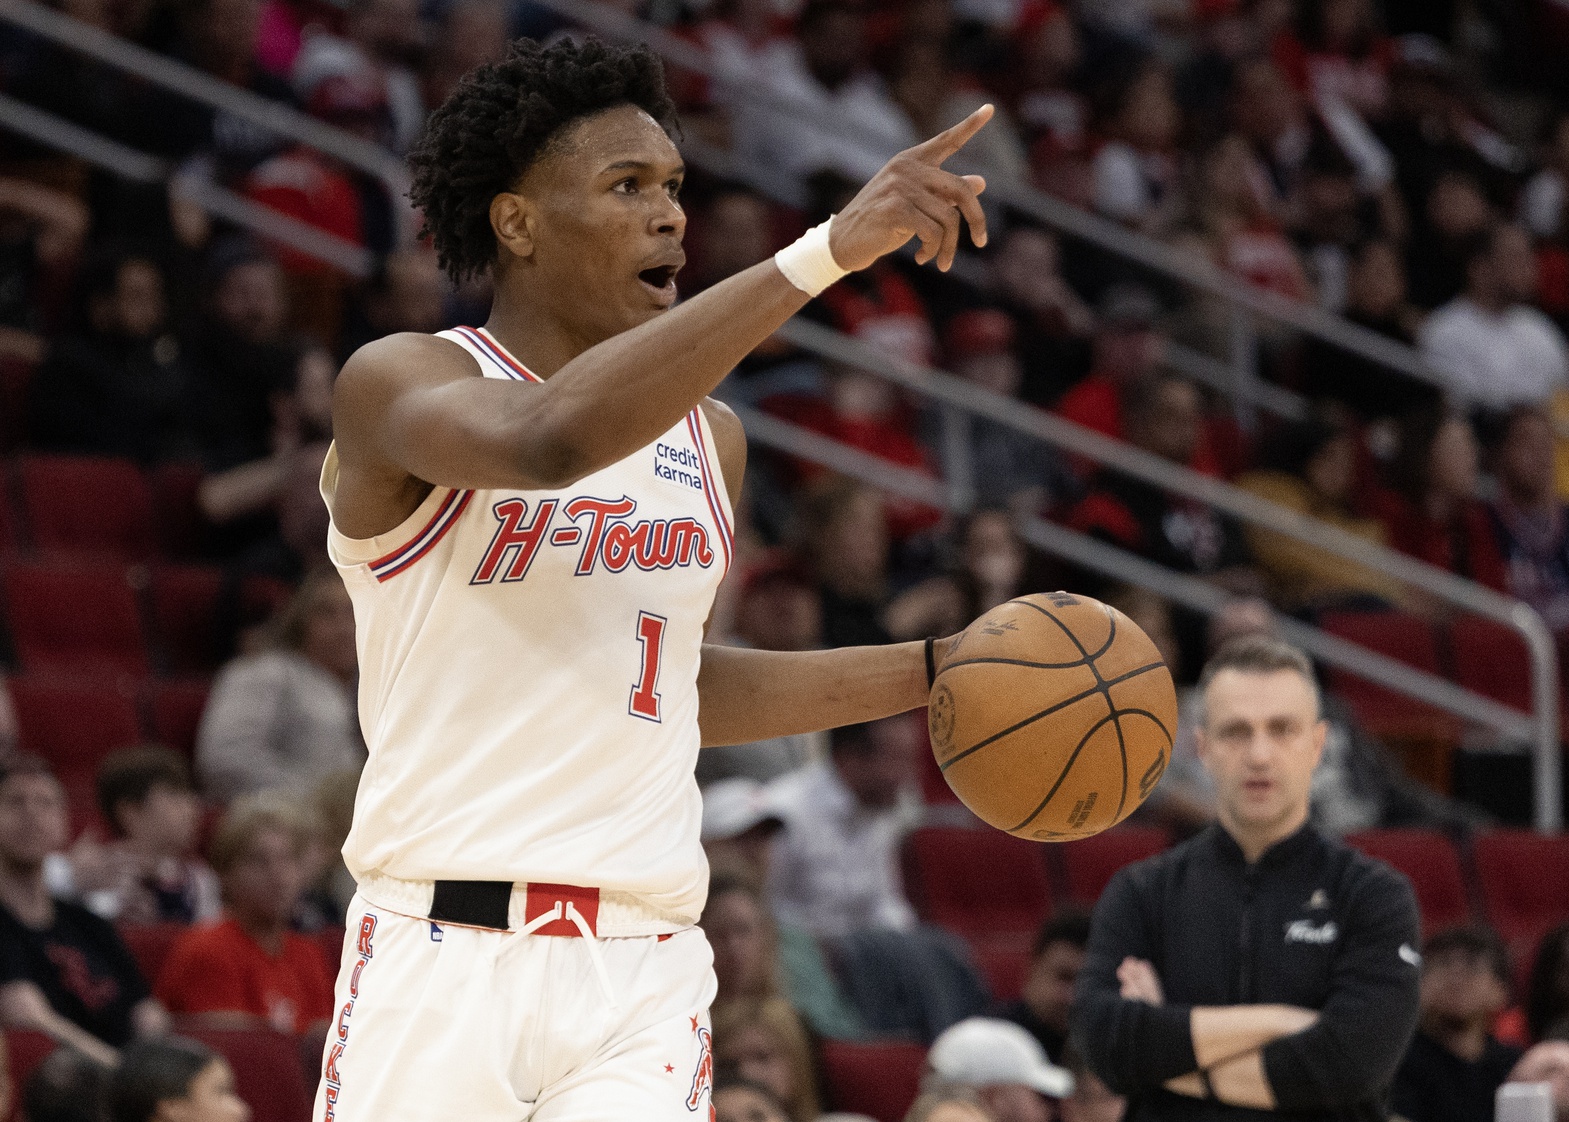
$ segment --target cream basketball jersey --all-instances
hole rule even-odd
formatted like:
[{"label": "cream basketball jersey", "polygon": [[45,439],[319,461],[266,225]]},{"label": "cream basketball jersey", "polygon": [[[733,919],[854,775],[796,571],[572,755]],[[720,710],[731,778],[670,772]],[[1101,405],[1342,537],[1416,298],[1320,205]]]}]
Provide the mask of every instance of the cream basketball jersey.
[{"label": "cream basketball jersey", "polygon": [[[435,489],[399,528],[373,539],[355,541],[330,528],[328,549],[354,600],[360,664],[359,712],[369,754],[343,856],[361,885],[378,878],[512,881],[578,885],[632,895],[675,927],[695,922],[706,894],[707,868],[699,839],[702,802],[693,776],[699,744],[697,678],[703,627],[732,551],[731,515],[710,431],[699,407],[649,446],[563,489],[534,491]],[[537,380],[481,328],[441,332],[474,356],[486,378]],[[321,482],[330,507],[337,476],[336,454],[329,454]]]}]

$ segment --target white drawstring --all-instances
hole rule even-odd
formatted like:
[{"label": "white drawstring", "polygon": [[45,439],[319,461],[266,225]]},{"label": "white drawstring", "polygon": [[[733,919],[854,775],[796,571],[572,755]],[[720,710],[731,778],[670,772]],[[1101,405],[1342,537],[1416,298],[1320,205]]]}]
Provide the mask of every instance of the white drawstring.
[{"label": "white drawstring", "polygon": [[563,904],[558,900],[548,912],[544,912],[518,929],[516,933],[524,935],[531,934],[547,924],[563,917]]},{"label": "white drawstring", "polygon": [[[605,996],[613,1009],[620,1009],[595,935],[585,918],[580,914],[572,901],[566,901],[565,906],[566,918],[574,924],[583,939]],[[555,906],[558,910],[563,905],[558,901]]]}]

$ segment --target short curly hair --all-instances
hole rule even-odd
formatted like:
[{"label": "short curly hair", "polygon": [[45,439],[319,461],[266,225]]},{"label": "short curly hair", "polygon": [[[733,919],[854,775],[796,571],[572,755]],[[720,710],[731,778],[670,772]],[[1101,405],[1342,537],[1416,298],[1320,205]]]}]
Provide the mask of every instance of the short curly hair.
[{"label": "short curly hair", "polygon": [[645,111],[667,129],[676,127],[675,106],[666,90],[661,60],[644,45],[613,46],[591,37],[582,40],[562,39],[546,45],[524,38],[513,42],[505,59],[473,69],[431,117],[409,158],[413,178],[409,198],[424,214],[424,233],[432,237],[441,267],[458,283],[487,270],[495,261],[497,246],[488,215],[492,198],[510,189],[563,128],[582,118],[627,103]]}]

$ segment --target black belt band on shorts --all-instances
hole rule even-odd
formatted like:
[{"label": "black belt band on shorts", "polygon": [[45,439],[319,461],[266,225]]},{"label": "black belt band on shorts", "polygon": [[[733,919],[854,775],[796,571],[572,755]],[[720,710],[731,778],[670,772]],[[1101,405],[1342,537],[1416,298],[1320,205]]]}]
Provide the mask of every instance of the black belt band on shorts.
[{"label": "black belt band on shorts", "polygon": [[454,923],[503,931],[509,930],[509,906],[514,887],[513,882],[435,880],[429,918],[433,921]]}]

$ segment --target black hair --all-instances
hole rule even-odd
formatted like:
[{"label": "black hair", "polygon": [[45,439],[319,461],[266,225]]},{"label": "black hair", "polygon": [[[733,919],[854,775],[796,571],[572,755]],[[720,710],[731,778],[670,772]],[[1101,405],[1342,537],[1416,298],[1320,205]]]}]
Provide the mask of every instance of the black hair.
[{"label": "black hair", "polygon": [[194,790],[188,766],[178,753],[162,745],[146,745],[118,750],[105,757],[96,775],[95,790],[99,809],[104,819],[117,834],[124,833],[116,815],[119,807],[126,802],[139,805],[145,801],[153,789],[161,785],[183,792]]},{"label": "black hair", "polygon": [[488,214],[494,196],[510,190],[562,130],[578,120],[620,105],[635,105],[668,129],[676,124],[675,107],[666,90],[661,60],[646,45],[612,46],[591,37],[580,41],[565,38],[547,45],[523,38],[512,43],[506,59],[474,68],[431,116],[409,159],[413,178],[409,198],[424,213],[424,232],[432,238],[441,266],[458,284],[492,266],[498,248]]},{"label": "black hair", "polygon": [[109,1122],[150,1122],[155,1116],[160,1102],[185,1098],[190,1094],[192,1081],[220,1056],[202,1043],[182,1037],[171,1036],[134,1042],[122,1052],[120,1062],[109,1081],[106,1114]]},{"label": "black hair", "polygon": [[1301,475],[1318,455],[1331,444],[1349,435],[1351,430],[1342,420],[1325,410],[1315,410],[1306,417],[1282,427],[1271,438],[1261,458],[1270,468],[1294,475]]},{"label": "black hair", "polygon": [[1086,948],[1090,939],[1091,919],[1088,913],[1075,909],[1065,909],[1044,922],[1038,930],[1032,945],[1032,957],[1039,957],[1050,946],[1057,943],[1067,943],[1081,950]]},{"label": "black hair", "polygon": [[1544,1040],[1569,1014],[1569,994],[1559,989],[1558,978],[1569,955],[1569,924],[1563,924],[1547,932],[1539,942],[1527,985],[1525,1013],[1532,1040]]},{"label": "black hair", "polygon": [[1482,959],[1506,989],[1510,984],[1510,976],[1507,949],[1501,937],[1491,928],[1478,925],[1448,927],[1428,937],[1423,948],[1424,959],[1430,960],[1436,957],[1453,954],[1463,955],[1468,959]]},{"label": "black hair", "polygon": [[63,1045],[57,1048],[41,1061],[27,1080],[21,1096],[22,1111],[29,1122],[102,1122],[106,1090],[110,1074],[109,1069],[83,1053]]}]

